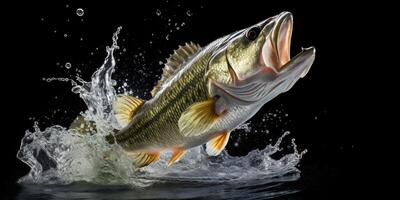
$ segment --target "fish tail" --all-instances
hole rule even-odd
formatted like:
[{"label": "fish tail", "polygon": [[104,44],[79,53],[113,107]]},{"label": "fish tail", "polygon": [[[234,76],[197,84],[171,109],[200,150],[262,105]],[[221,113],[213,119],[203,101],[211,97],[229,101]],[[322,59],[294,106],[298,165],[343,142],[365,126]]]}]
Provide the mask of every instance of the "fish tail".
[{"label": "fish tail", "polygon": [[113,133],[110,134],[105,136],[105,140],[110,144],[114,144],[116,141],[115,134],[119,131],[116,129],[114,129]]}]

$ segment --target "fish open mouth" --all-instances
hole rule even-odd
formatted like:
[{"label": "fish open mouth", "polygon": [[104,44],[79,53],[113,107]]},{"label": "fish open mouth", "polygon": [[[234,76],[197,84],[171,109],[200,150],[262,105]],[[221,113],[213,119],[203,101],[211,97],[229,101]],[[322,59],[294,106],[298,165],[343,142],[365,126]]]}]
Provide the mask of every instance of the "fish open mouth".
[{"label": "fish open mouth", "polygon": [[302,48],[302,51],[292,58],[290,56],[290,49],[293,26],[293,18],[291,13],[287,12],[283,12],[260,23],[257,26],[262,28],[259,39],[264,42],[260,51],[258,51],[258,62],[253,73],[245,78],[239,78],[227,59],[230,74],[233,80],[233,84],[228,84],[213,82],[217,93],[225,97],[230,101],[240,105],[247,105],[257,103],[265,103],[275,97],[280,93],[288,91],[298,80],[306,75],[310,68],[315,58],[315,47],[306,48]]},{"label": "fish open mouth", "polygon": [[304,77],[308,72],[315,58],[315,47],[302,48],[302,51],[292,58],[290,56],[290,49],[293,26],[293,15],[289,12],[284,12],[274,17],[269,23],[273,22],[271,31],[267,36],[262,48],[260,58],[260,65],[269,72],[273,71],[275,75],[275,79],[274,88],[283,88],[282,92],[290,89],[298,79]]},{"label": "fish open mouth", "polygon": [[291,39],[293,27],[293,18],[291,12],[284,12],[277,16],[275,20],[275,24],[271,33],[267,37],[262,49],[262,61],[265,66],[271,68],[277,73],[279,72],[286,63],[290,61],[290,51]]}]

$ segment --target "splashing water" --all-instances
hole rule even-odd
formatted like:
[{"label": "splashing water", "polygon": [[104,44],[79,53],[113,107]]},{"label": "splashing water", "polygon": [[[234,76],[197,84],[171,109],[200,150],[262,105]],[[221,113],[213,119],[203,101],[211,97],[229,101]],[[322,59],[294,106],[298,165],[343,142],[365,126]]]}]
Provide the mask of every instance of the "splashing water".
[{"label": "splashing water", "polygon": [[[305,151],[299,153],[293,139],[292,141],[293,153],[289,153],[278,159],[271,158],[272,155],[281,150],[280,145],[282,141],[290,132],[286,132],[274,143],[261,150],[253,150],[248,155],[241,157],[231,156],[224,151],[219,157],[208,157],[202,146],[190,149],[182,159],[171,167],[167,167],[166,163],[170,153],[163,154],[158,162],[143,168],[135,169],[131,163],[130,158],[126,156],[117,144],[110,145],[104,140],[104,136],[110,133],[113,129],[120,128],[114,117],[112,110],[112,104],[117,95],[114,88],[116,81],[111,78],[116,64],[113,54],[119,48],[117,44],[118,35],[122,27],[118,27],[112,38],[113,42],[111,47],[106,47],[107,55],[103,64],[92,76],[90,83],[79,78],[75,81],[68,79],[72,84],[72,92],[79,94],[87,106],[87,110],[80,114],[87,120],[96,123],[95,134],[82,135],[73,130],[58,125],[49,127],[43,130],[35,123],[33,132],[27,131],[21,142],[21,146],[17,156],[20,160],[30,166],[30,172],[18,181],[21,183],[60,184],[69,184],[82,181],[90,183],[105,185],[129,185],[137,188],[150,186],[156,183],[178,183],[187,182],[201,184],[217,184],[222,183],[240,185],[264,184],[279,183],[297,180],[300,172],[296,167]],[[247,132],[252,132],[249,124],[245,124],[239,127]]]}]

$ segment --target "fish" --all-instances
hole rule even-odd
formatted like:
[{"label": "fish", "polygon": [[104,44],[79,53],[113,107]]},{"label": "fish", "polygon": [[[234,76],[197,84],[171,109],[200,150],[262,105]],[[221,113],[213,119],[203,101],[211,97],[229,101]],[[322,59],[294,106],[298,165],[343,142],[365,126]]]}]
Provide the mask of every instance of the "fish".
[{"label": "fish", "polygon": [[293,15],[289,12],[283,12],[275,16],[266,19],[252,26],[222,37],[203,47],[193,42],[189,42],[175,50],[166,61],[161,78],[151,92],[152,98],[146,101],[136,97],[125,95],[119,95],[113,105],[115,117],[122,128],[114,133],[105,136],[106,141],[111,144],[117,143],[130,158],[136,167],[143,167],[158,161],[162,152],[172,151],[172,155],[167,164],[169,166],[179,161],[188,149],[205,144],[205,149],[208,155],[213,156],[219,155],[227,144],[232,131],[255,115],[262,106],[280,94],[290,90],[296,82],[307,74],[315,58],[315,47],[304,48],[294,57],[290,58],[290,49],[293,26]]}]

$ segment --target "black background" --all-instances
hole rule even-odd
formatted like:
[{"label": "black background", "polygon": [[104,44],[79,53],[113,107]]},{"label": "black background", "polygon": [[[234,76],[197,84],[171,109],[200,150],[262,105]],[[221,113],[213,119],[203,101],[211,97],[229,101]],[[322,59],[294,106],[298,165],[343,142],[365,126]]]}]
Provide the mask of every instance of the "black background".
[{"label": "black background", "polygon": [[[292,54],[299,52],[301,47],[315,46],[317,53],[315,62],[308,75],[287,93],[281,95],[262,108],[261,114],[283,109],[289,116],[285,125],[275,121],[267,122],[279,128],[271,128],[273,134],[280,135],[283,129],[290,130],[300,149],[309,149],[299,167],[303,173],[300,182],[305,190],[299,194],[306,199],[313,197],[324,199],[348,197],[358,197],[366,192],[364,187],[372,182],[369,168],[371,164],[367,158],[371,151],[364,141],[372,135],[379,120],[375,119],[376,101],[385,89],[376,85],[379,81],[379,69],[385,61],[381,56],[387,53],[379,46],[383,43],[390,43],[391,31],[389,20],[392,14],[380,6],[373,3],[352,4],[348,2],[342,2],[276,1],[187,1],[165,1],[123,2],[78,2],[34,3],[8,6],[2,18],[5,22],[1,28],[4,33],[2,50],[8,53],[2,59],[1,75],[2,79],[2,99],[6,100],[3,106],[2,135],[2,165],[8,169],[2,173],[2,195],[9,199],[20,189],[15,180],[28,172],[29,168],[15,158],[20,142],[26,130],[31,129],[36,119],[42,128],[55,124],[67,125],[85,106],[75,94],[71,93],[69,84],[56,82],[48,83],[42,80],[43,77],[73,77],[75,69],[81,69],[83,79],[88,80],[95,69],[101,65],[105,56],[105,45],[111,45],[111,36],[118,26],[123,26],[119,43],[127,51],[117,55],[119,59],[116,76],[135,81],[145,88],[144,98],[149,99],[148,92],[158,79],[141,75],[134,66],[146,66],[144,71],[152,75],[161,73],[161,62],[179,45],[194,40],[203,46],[221,36],[251,25],[283,11],[291,11],[294,16],[294,31],[292,41]],[[242,155],[255,148],[263,148],[267,143],[257,136],[246,138],[237,149],[229,142],[228,151],[234,155]],[[169,18],[178,23],[185,22],[185,26],[169,34],[169,40],[164,39],[171,28],[167,26]],[[85,10],[84,17],[78,17],[75,12],[78,7]],[[72,68],[68,70],[62,67],[67,62],[72,62]],[[253,120],[254,126],[258,126],[261,113]],[[142,52],[145,60],[133,57]],[[156,15],[157,8],[162,12],[161,16]],[[187,16],[187,10],[191,12],[191,16]],[[57,108],[62,111],[53,113]]]}]

